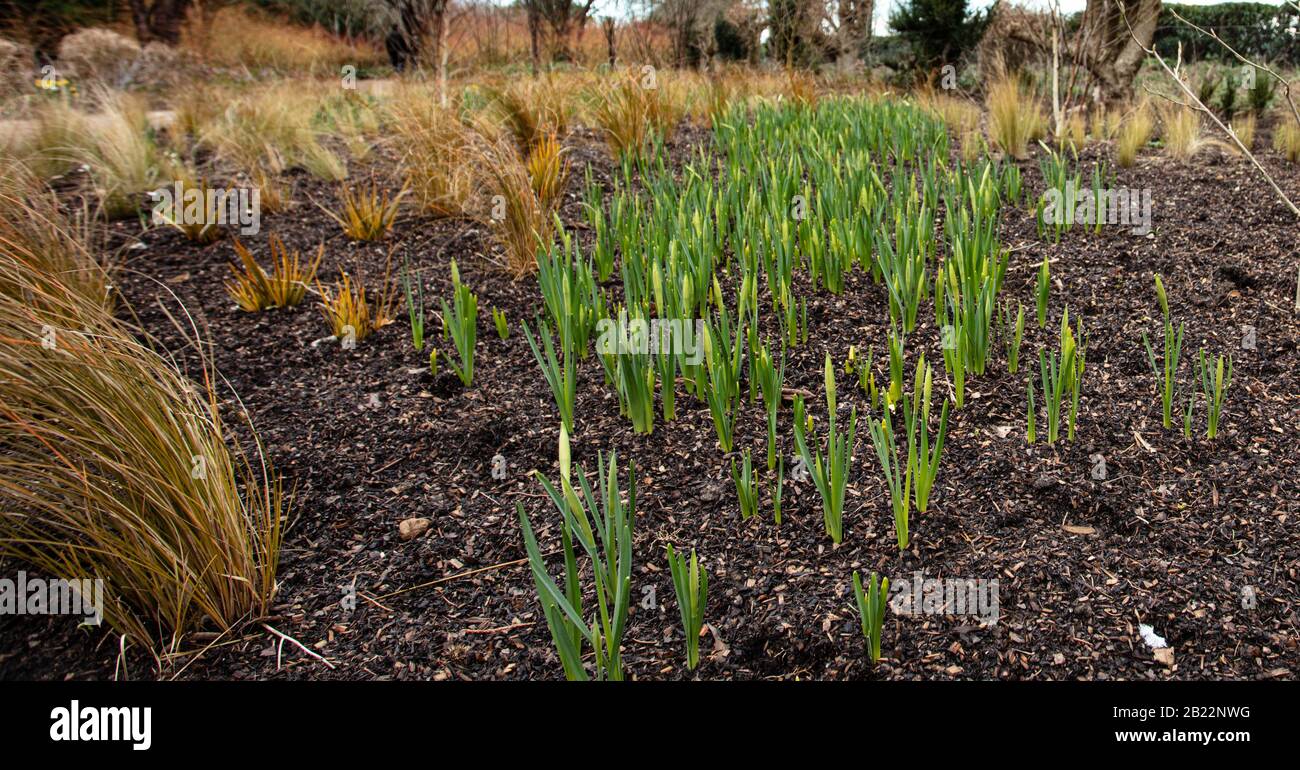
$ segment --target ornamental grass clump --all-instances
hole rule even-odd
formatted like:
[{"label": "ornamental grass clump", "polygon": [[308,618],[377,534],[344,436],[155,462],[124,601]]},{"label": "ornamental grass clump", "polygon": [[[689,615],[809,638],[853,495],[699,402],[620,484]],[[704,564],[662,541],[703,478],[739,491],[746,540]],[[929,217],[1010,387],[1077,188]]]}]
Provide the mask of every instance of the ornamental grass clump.
[{"label": "ornamental grass clump", "polygon": [[1024,158],[1027,152],[1028,143],[1043,132],[1046,122],[1036,95],[1022,84],[1020,76],[1004,74],[994,82],[990,88],[986,102],[989,114],[989,133],[998,149],[1016,158]]},{"label": "ornamental grass clump", "polygon": [[[546,253],[550,248],[556,232],[554,212],[540,199],[528,166],[507,143],[502,142],[488,148],[484,156],[487,175],[491,184],[492,204],[488,213],[488,219],[495,239],[502,249],[504,268],[517,277],[529,274],[537,269],[539,253]],[[559,196],[560,182],[553,179],[545,179],[540,182],[549,193]],[[551,173],[552,166],[544,165],[545,173]]]},{"label": "ornamental grass clump", "polygon": [[1139,150],[1147,145],[1152,135],[1155,121],[1149,101],[1143,99],[1132,111],[1121,124],[1116,143],[1116,151],[1117,161],[1121,167],[1128,168],[1134,165]]},{"label": "ornamental grass clump", "polygon": [[51,198],[9,173],[0,182],[0,396],[0,545],[0,557],[19,561],[54,579],[104,581],[98,611],[123,640],[165,654],[193,641],[187,634],[204,628],[222,633],[269,614],[277,590],[276,575],[286,510],[281,485],[252,429],[232,435],[225,421],[217,375],[193,326],[181,329],[199,355],[196,381],[189,380],[143,331],[121,320],[105,290],[109,276]]},{"label": "ornamental grass clump", "polygon": [[634,161],[642,156],[650,142],[654,128],[646,90],[636,77],[630,75],[620,78],[615,85],[605,87],[598,93],[592,112],[593,119],[603,134],[614,160],[619,162]]}]

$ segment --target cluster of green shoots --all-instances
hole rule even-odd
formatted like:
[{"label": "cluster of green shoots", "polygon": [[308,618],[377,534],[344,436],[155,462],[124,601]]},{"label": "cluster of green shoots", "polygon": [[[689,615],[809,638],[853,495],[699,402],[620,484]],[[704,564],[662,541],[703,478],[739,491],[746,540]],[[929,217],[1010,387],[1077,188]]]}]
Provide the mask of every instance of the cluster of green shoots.
[{"label": "cluster of green shoots", "polygon": [[[1142,339],[1161,400],[1163,428],[1173,428],[1175,405],[1179,402],[1178,381],[1179,364],[1182,354],[1185,325],[1180,323],[1176,331],[1170,319],[1170,311],[1167,293],[1160,275],[1154,274],[1155,291],[1162,313],[1163,351],[1158,364],[1155,350],[1148,336],[1143,332]],[[1217,436],[1226,394],[1232,375],[1232,359],[1228,357],[1221,356],[1213,366],[1208,363],[1205,348],[1200,348],[1195,361],[1197,382],[1204,397],[1207,419],[1206,437],[1212,439]],[[1190,437],[1193,432],[1194,392],[1187,396],[1181,415],[1184,436]]]},{"label": "cluster of green shoots", "polygon": [[868,588],[864,590],[859,572],[855,571],[853,575],[853,586],[857,605],[859,610],[862,633],[868,643],[868,654],[873,663],[878,662],[881,655],[881,639],[884,615],[890,581],[887,577],[879,580],[875,571],[869,575]]},{"label": "cluster of green shoots", "polygon": [[[584,260],[575,240],[561,230],[562,245],[538,255],[538,278],[547,315],[536,323],[541,342],[540,347],[527,323],[523,324],[526,339],[551,391],[564,427],[570,432],[574,431],[577,372],[578,359],[586,357],[590,337],[598,320],[606,315],[604,297],[598,292],[589,260]],[[505,325],[503,314],[497,323],[499,335]]]},{"label": "cluster of green shoots", "polygon": [[[580,465],[577,469],[578,489],[573,484],[568,432],[561,426],[559,445],[560,478],[558,487],[538,473],[536,477],[559,514],[564,568],[563,587],[550,574],[533,528],[521,502],[516,505],[533,579],[555,648],[569,680],[624,680],[621,650],[631,598],[632,540],[636,501],[635,463],[628,465],[628,500],[624,504],[619,486],[617,455],[611,452],[607,464],[603,455],[598,455],[595,493]],[[584,613],[584,595],[578,563],[579,548],[590,563],[596,612],[589,619]],[[594,669],[590,673],[584,664],[584,648],[590,648]]]},{"label": "cluster of green shoots", "polygon": [[[464,385],[468,387],[472,384],[474,369],[475,349],[477,337],[477,318],[478,314],[477,297],[467,286],[461,283],[458,268],[454,259],[451,263],[451,270],[453,290],[453,299],[450,305],[442,299],[443,325],[444,337],[450,336],[453,343],[456,356],[450,362],[453,370]],[[431,353],[431,370],[436,359]]]},{"label": "cluster of green shoots", "polygon": [[937,433],[931,441],[929,424],[932,400],[932,371],[922,355],[917,363],[911,401],[902,400],[905,429],[906,455],[899,456],[900,447],[894,432],[892,412],[886,409],[879,418],[869,419],[870,435],[889,491],[894,518],[896,538],[900,551],[907,548],[910,542],[909,515],[913,501],[919,513],[926,512],[941,457],[948,418],[948,400],[943,400]]},{"label": "cluster of green shoots", "polygon": [[[1040,238],[1050,237],[1054,243],[1059,243],[1063,233],[1082,221],[1092,227],[1093,232],[1100,232],[1102,225],[1108,218],[1106,189],[1110,186],[1113,176],[1103,161],[1093,166],[1089,191],[1084,191],[1082,173],[1059,152],[1040,144],[1044,150],[1040,163],[1040,169],[1048,192],[1039,199],[1036,212],[1037,231]],[[1049,200],[1048,193],[1053,193],[1054,200]]]},{"label": "cluster of green shoots", "polygon": [[825,454],[818,446],[810,449],[806,437],[811,421],[806,413],[802,397],[796,397],[794,403],[794,436],[797,449],[809,471],[822,500],[824,527],[834,543],[840,543],[843,536],[843,514],[848,478],[852,464],[853,447],[856,434],[857,414],[856,406],[852,410],[846,432],[838,426],[835,372],[828,353],[825,358],[824,373],[828,423]]},{"label": "cluster of green shoots", "polygon": [[[1066,440],[1074,440],[1075,434],[1085,362],[1084,334],[1081,320],[1071,330],[1068,309],[1063,312],[1059,336],[1059,352],[1040,351],[1039,366],[1042,400],[1042,410],[1047,422],[1047,441],[1050,445],[1059,439],[1062,425],[1066,427]],[[1032,376],[1027,387],[1027,442],[1033,444],[1037,439],[1038,409]]]},{"label": "cluster of green shoots", "polygon": [[993,333],[998,316],[998,300],[1008,263],[1008,254],[997,239],[999,194],[997,178],[991,165],[985,165],[981,170],[952,178],[945,196],[946,213],[945,226],[949,255],[935,275],[934,307],[945,367],[952,382],[955,406],[964,407],[966,375],[982,375],[986,369],[993,343]]},{"label": "cluster of green shoots", "polygon": [[699,641],[708,594],[708,574],[701,565],[693,548],[689,559],[683,554],[679,556],[674,553],[673,547],[670,543],[667,547],[667,556],[686,640],[688,669],[693,670],[699,665]]}]

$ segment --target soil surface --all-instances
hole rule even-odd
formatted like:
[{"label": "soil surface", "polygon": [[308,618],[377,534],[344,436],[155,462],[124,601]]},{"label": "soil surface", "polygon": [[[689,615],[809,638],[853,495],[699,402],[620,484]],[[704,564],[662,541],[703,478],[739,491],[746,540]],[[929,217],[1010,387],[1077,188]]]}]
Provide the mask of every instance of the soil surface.
[{"label": "soil surface", "polygon": [[[1087,365],[1076,441],[1026,445],[1025,370],[1008,375],[1000,352],[986,374],[968,381],[967,405],[953,414],[930,510],[911,519],[913,547],[899,555],[887,495],[863,421],[859,428],[841,546],[830,544],[814,486],[787,478],[783,524],[773,524],[768,493],[761,494],[760,515],[741,522],[727,457],[717,445],[707,406],[677,389],[677,420],[636,436],[593,357],[581,363],[573,460],[594,470],[598,450],[638,469],[632,610],[623,653],[626,670],[637,679],[1293,679],[1300,668],[1297,424],[1300,420],[1300,332],[1293,306],[1300,251],[1298,222],[1244,160],[1210,150],[1186,166],[1147,150],[1132,169],[1116,169],[1115,185],[1152,190],[1154,233],[1145,238],[1120,227],[1067,231],[1058,245],[1039,240],[1029,208],[1003,210],[1002,237],[1012,256],[1002,296],[1027,308],[1022,359],[1035,374],[1038,350],[1053,350],[1063,307],[1087,329]],[[559,547],[554,512],[530,472],[555,476],[559,414],[519,326],[543,309],[535,278],[513,280],[498,267],[490,234],[479,222],[430,218],[409,210],[385,242],[350,243],[312,200],[333,206],[335,187],[294,173],[294,208],[266,218],[249,243],[263,257],[269,232],[304,251],[325,243],[324,280],[347,268],[377,288],[390,253],[421,271],[432,345],[442,348],[436,298],[450,297],[450,259],[480,300],[475,383],[465,389],[445,365],[435,378],[411,343],[406,313],[350,351],[331,341],[315,304],[257,314],[238,312],[222,288],[233,252],[228,238],[202,248],[172,231],[119,222],[109,245],[127,243],[119,285],[144,326],[191,367],[195,361],[166,316],[183,304],[210,338],[216,364],[242,403],[294,497],[272,626],[328,659],[332,669],[253,624],[234,635],[187,641],[188,654],[163,665],[104,630],[77,630],[65,619],[0,617],[0,678],[365,679],[550,679],[563,677],[526,566],[514,504],[523,502],[548,553]],[[1201,404],[1194,438],[1161,427],[1160,406],[1140,336],[1160,334],[1151,272],[1163,274],[1175,323],[1186,322],[1185,360],[1199,347],[1233,355],[1234,373],[1219,437],[1207,441]],[[821,366],[826,350],[841,364],[851,344],[883,361],[888,317],[884,289],[856,270],[842,295],[809,295],[809,343],[790,350],[786,386],[815,393],[810,411],[824,425]],[[990,626],[975,615],[888,614],[882,661],[874,668],[867,658],[849,578],[856,568],[910,583],[915,577],[998,580],[998,617]],[[697,548],[711,577],[701,665],[690,673],[664,547]],[[613,168],[597,136],[580,130],[567,139],[575,166],[561,218],[582,237],[582,166],[606,180]],[[763,407],[745,404],[734,448],[765,455]],[[1050,318],[1044,331],[1033,319],[1036,266],[1046,256],[1053,274]],[[941,363],[933,319],[908,340],[908,380],[918,352]],[[1262,162],[1293,197],[1300,197],[1300,168],[1266,152]],[[675,160],[710,142],[707,131],[684,126],[669,147]],[[396,163],[382,151],[352,176],[396,177]],[[840,403],[866,414],[867,398],[841,375]],[[398,523],[416,516],[431,520],[425,535],[403,542]],[[1156,655],[1141,639],[1139,623],[1166,639],[1174,655]],[[1020,163],[1031,199],[1043,188],[1035,157]],[[512,333],[500,340],[489,309],[504,309]],[[1085,176],[1109,147],[1093,145],[1083,155]],[[790,463],[789,409],[782,409],[780,431]],[[240,420],[234,397],[225,404],[230,423]],[[496,456],[504,457],[504,479],[492,473]]]}]

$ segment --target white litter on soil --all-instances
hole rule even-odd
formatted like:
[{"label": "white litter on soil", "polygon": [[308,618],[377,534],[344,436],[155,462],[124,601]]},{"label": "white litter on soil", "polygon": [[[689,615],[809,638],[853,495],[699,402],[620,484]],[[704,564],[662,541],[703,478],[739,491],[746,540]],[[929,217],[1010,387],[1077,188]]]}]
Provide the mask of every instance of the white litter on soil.
[{"label": "white litter on soil", "polygon": [[1162,637],[1156,634],[1152,626],[1144,624],[1139,624],[1139,631],[1144,642],[1153,650],[1164,648],[1168,646],[1166,640]]}]

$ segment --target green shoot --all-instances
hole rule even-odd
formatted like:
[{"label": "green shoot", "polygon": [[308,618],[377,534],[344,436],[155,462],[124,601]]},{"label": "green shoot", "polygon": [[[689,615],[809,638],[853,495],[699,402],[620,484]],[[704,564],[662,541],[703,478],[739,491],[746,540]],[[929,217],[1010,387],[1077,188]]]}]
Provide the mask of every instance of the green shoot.
[{"label": "green shoot", "polygon": [[815,485],[822,498],[824,525],[833,542],[838,544],[842,539],[843,529],[842,520],[848,475],[852,465],[852,454],[856,431],[856,407],[852,410],[847,434],[837,427],[836,403],[836,387],[833,366],[828,352],[825,358],[824,376],[829,422],[825,455],[818,449],[815,453],[809,449],[805,435],[805,407],[801,397],[796,397],[794,404],[794,429],[796,446],[811,474]]},{"label": "green shoot", "polygon": [[747,520],[757,512],[758,496],[758,489],[753,472],[751,452],[747,449],[743,451],[741,469],[737,469],[735,457],[731,457],[731,474],[735,486],[742,520]]},{"label": "green shoot", "polygon": [[526,321],[523,324],[527,342],[552,392],[565,430],[570,432],[574,431],[574,418],[576,395],[576,363],[573,355],[567,349],[562,352],[563,364],[558,358],[548,329],[542,328],[543,324],[539,322],[539,333],[542,338],[543,347],[540,351]]},{"label": "green shoot", "polygon": [[476,344],[477,298],[460,280],[457,266],[454,258],[451,263],[452,278],[454,294],[453,305],[449,307],[445,300],[442,301],[444,327],[451,335],[458,358],[451,363],[453,369],[466,387],[471,386],[474,369],[474,349]]},{"label": "green shoot", "polygon": [[[1064,414],[1064,422],[1067,426],[1067,438],[1072,440],[1074,436],[1081,382],[1084,366],[1084,353],[1069,325],[1068,308],[1063,314],[1060,336],[1060,354],[1040,351],[1040,376],[1047,419],[1048,435],[1047,442],[1052,445],[1059,437],[1059,430],[1063,421],[1062,405],[1068,406],[1068,410]],[[1079,332],[1081,339],[1082,327],[1080,323]]]},{"label": "green shoot", "polygon": [[908,475],[912,482],[917,510],[921,513],[927,512],[929,498],[936,476],[945,438],[948,416],[948,401],[944,399],[941,409],[940,424],[932,447],[930,441],[928,427],[931,405],[932,371],[922,355],[917,365],[911,406],[905,412],[908,434]]},{"label": "green shoot", "polygon": [[667,547],[667,555],[687,645],[687,665],[689,670],[694,670],[699,665],[699,642],[708,595],[708,579],[706,571],[701,567],[695,551],[692,549],[689,562],[684,554],[676,557],[671,543]]},{"label": "green shoot", "polygon": [[[521,504],[517,502],[517,513],[523,533],[530,568],[552,639],[569,680],[591,679],[584,665],[582,648],[584,640],[593,652],[594,678],[621,681],[624,677],[621,649],[631,599],[632,539],[636,500],[635,463],[629,463],[628,502],[623,504],[618,482],[617,455],[611,452],[607,471],[604,456],[598,455],[597,489],[595,496],[582,468],[577,468],[582,498],[572,484],[568,434],[561,425],[559,447],[560,483],[559,490],[538,472],[537,479],[561,516],[561,539],[565,568],[563,591],[548,572],[531,524]],[[583,615],[583,594],[579,581],[575,541],[590,559],[597,611],[589,622]]]},{"label": "green shoot", "polygon": [[424,345],[425,311],[422,290],[422,283],[417,276],[413,281],[405,256],[403,256],[403,264],[402,279],[410,322],[413,345],[416,352],[422,352]]},{"label": "green shoot", "polygon": [[1154,351],[1150,341],[1145,332],[1142,337],[1152,372],[1156,376],[1162,404],[1162,423],[1165,428],[1172,427],[1172,409],[1176,394],[1176,377],[1183,344],[1184,324],[1180,324],[1176,333],[1171,322],[1167,295],[1160,276],[1158,273],[1154,277],[1157,295],[1163,315],[1164,351],[1161,368],[1157,367]]},{"label": "green shoot", "polygon": [[774,523],[779,526],[782,521],[783,488],[784,484],[784,459],[782,456],[778,461],[777,479],[771,494],[774,514]]},{"label": "green shoot", "polygon": [[1037,318],[1040,329],[1046,328],[1050,285],[1050,263],[1048,258],[1044,256],[1038,273],[1036,289]]},{"label": "green shoot", "polygon": [[509,329],[507,319],[503,310],[494,307],[491,311],[494,324],[498,335],[501,340],[507,340],[509,336]]},{"label": "green shoot", "polygon": [[1198,352],[1198,375],[1206,401],[1207,419],[1207,438],[1214,439],[1217,435],[1227,389],[1230,385],[1232,374],[1232,357],[1227,357],[1227,367],[1225,375],[1224,356],[1219,356],[1213,371],[1208,365],[1203,347]]},{"label": "green shoot", "polygon": [[884,614],[889,588],[889,581],[888,577],[878,580],[876,572],[870,573],[868,584],[869,590],[864,591],[859,572],[853,571],[853,584],[856,601],[859,609],[862,633],[869,643],[869,655],[873,664],[879,661],[881,654],[881,638]]},{"label": "green shoot", "polygon": [[1005,318],[1007,354],[1007,372],[1015,375],[1018,371],[1020,350],[1023,338],[1025,317],[1023,305],[1018,307],[1018,313],[1014,325],[1011,325],[1009,309],[1007,309]]},{"label": "green shoot", "polygon": [[1028,444],[1034,444],[1036,440],[1036,426],[1035,403],[1032,375],[1027,382],[1027,430],[1026,435]]}]

